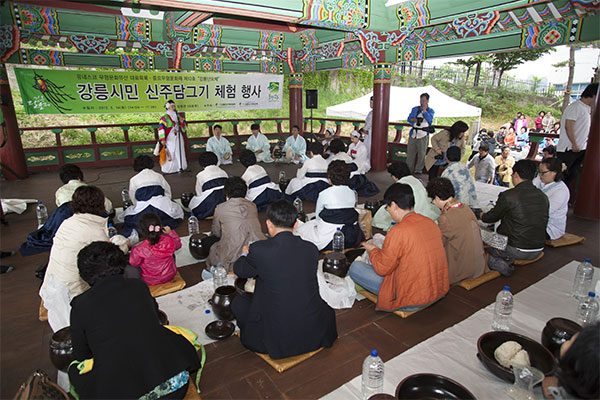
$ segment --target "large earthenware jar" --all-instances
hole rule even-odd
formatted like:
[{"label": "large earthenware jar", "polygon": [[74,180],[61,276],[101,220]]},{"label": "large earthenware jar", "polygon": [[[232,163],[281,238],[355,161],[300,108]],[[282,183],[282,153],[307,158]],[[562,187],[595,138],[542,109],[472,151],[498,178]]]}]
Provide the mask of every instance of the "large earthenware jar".
[{"label": "large earthenware jar", "polygon": [[234,297],[237,295],[235,287],[230,285],[218,287],[212,297],[209,301],[212,307],[213,311],[218,318],[222,320],[233,320],[234,316],[231,307],[231,303]]},{"label": "large earthenware jar", "polygon": [[195,194],[190,192],[186,192],[181,194],[181,202],[183,206],[183,207],[188,208],[189,205],[194,195]]},{"label": "large earthenware jar", "polygon": [[333,252],[326,255],[323,262],[323,271],[337,276],[343,278],[345,278],[348,272],[349,268],[348,262],[345,254],[337,252]]},{"label": "large earthenware jar", "polygon": [[55,367],[59,370],[66,372],[69,365],[74,360],[72,343],[71,342],[70,327],[65,327],[54,333],[50,341],[49,348],[49,353],[51,361]]},{"label": "large earthenware jar", "polygon": [[207,237],[205,234],[197,233],[199,234],[194,234],[190,237],[189,244],[189,250],[191,255],[195,258],[199,260],[204,260],[209,256],[209,252],[210,248],[206,244],[203,239]]}]

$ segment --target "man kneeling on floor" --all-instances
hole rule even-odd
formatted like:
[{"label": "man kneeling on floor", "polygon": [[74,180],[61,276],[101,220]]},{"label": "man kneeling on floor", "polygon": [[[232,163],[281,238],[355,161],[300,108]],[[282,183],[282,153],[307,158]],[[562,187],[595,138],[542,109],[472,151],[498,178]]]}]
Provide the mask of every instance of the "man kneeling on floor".
[{"label": "man kneeling on floor", "polygon": [[515,187],[500,193],[495,206],[489,211],[479,216],[484,223],[494,223],[500,220],[500,225],[497,229],[497,233],[508,236],[508,243],[505,249],[501,250],[491,247],[484,249],[489,253],[488,262],[489,268],[497,271],[506,276],[511,276],[514,272],[514,260],[532,260],[538,257],[543,251],[547,225],[549,217],[549,202],[547,196],[532,183],[537,169],[535,161],[524,159],[517,162],[513,168],[512,181]]},{"label": "man kneeling on floor", "polygon": [[242,255],[234,265],[234,272],[240,278],[256,278],[255,292],[251,300],[243,296],[236,296],[232,303],[232,309],[240,329],[242,343],[250,350],[268,355],[274,359],[284,358],[331,346],[337,337],[335,313],[320,296],[317,278],[318,251],[316,246],[294,235],[292,231],[296,224],[297,211],[293,205],[285,200],[278,200],[267,207],[267,227],[270,238],[244,247]]},{"label": "man kneeling on floor", "polygon": [[406,184],[396,183],[389,187],[383,195],[387,210],[396,224],[387,232],[382,250],[367,242],[363,243],[372,265],[359,261],[352,262],[349,272],[350,277],[368,291],[378,295],[377,309],[385,311],[416,311],[436,301],[446,294],[449,289],[448,266],[440,229],[430,218],[414,212],[414,197],[411,187]]}]

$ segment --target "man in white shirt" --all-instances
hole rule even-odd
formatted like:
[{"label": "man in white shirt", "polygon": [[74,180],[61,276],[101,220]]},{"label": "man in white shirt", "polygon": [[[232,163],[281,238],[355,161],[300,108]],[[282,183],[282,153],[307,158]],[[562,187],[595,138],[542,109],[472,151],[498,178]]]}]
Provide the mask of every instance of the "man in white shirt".
[{"label": "man in white shirt", "polygon": [[577,174],[578,169],[584,159],[590,129],[592,108],[595,103],[598,90],[598,83],[591,83],[582,93],[581,98],[570,104],[565,110],[562,115],[560,123],[560,133],[559,142],[557,146],[557,156],[567,167],[564,180],[567,185]]}]

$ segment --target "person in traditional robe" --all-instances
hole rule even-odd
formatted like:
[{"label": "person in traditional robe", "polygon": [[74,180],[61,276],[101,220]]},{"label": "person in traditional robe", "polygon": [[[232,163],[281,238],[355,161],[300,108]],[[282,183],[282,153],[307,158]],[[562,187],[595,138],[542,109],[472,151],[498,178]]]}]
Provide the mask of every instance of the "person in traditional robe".
[{"label": "person in traditional robe", "polygon": [[294,125],[291,131],[292,135],[286,139],[283,149],[286,155],[286,160],[288,163],[292,162],[296,164],[305,162],[307,157],[306,152],[307,146],[306,141],[300,134],[300,128],[296,125]]},{"label": "person in traditional robe", "polygon": [[[422,215],[436,221],[440,214],[439,208],[432,204],[431,200],[428,196],[425,188],[419,179],[411,175],[409,167],[405,162],[401,161],[390,164],[387,170],[390,174],[396,183],[402,183],[410,186],[413,192],[414,204],[414,212]],[[381,207],[375,214],[372,221],[372,226],[387,231],[392,227],[393,219],[385,207]]]},{"label": "person in traditional robe", "polygon": [[159,139],[165,153],[163,163],[163,158],[161,155],[161,171],[167,174],[171,173],[182,172],[187,169],[187,163],[185,151],[185,140],[184,136],[187,131],[187,124],[185,120],[182,116],[178,115],[175,104],[171,99],[165,105],[167,113],[160,118],[158,131]]},{"label": "person in traditional robe", "polygon": [[351,143],[348,149],[348,153],[352,158],[359,168],[365,173],[369,171],[371,167],[367,152],[367,148],[360,140],[361,136],[359,132],[355,130],[351,134]]},{"label": "person in traditional robe", "polygon": [[339,227],[344,235],[345,243],[345,248],[352,248],[356,246],[365,238],[358,224],[358,213],[355,209],[356,201],[356,194],[348,185],[350,174],[350,168],[345,162],[338,160],[329,164],[327,172],[329,181],[332,186],[322,191],[319,195],[315,210],[316,218],[303,224],[299,223],[295,230],[295,234],[310,242],[314,243],[320,251],[330,249],[334,234]]},{"label": "person in traditional robe", "polygon": [[298,169],[296,177],[291,179],[285,194],[294,198],[298,197],[301,199],[309,199],[315,202],[320,192],[330,187],[327,176],[328,162],[322,157],[323,147],[319,142],[314,142],[309,144],[307,154],[309,158],[304,163],[302,167]]},{"label": "person in traditional robe", "polygon": [[269,204],[282,198],[283,194],[280,190],[278,185],[272,182],[266,171],[262,166],[256,165],[257,160],[255,155],[252,151],[244,150],[240,155],[239,159],[241,164],[247,168],[242,177],[248,186],[248,191],[245,198],[254,202],[259,212],[265,210]]},{"label": "person in traditional robe", "polygon": [[213,136],[209,138],[207,142],[206,151],[214,153],[218,158],[218,165],[224,164],[222,165],[232,164],[232,152],[231,147],[229,142],[226,138],[222,136],[222,127],[218,124],[213,127]]},{"label": "person in traditional robe", "polygon": [[337,338],[335,311],[319,296],[319,286],[317,280],[318,252],[315,246],[294,235],[292,231],[296,223],[297,212],[294,206],[285,200],[279,200],[267,208],[267,226],[269,238],[244,247],[242,255],[234,264],[234,272],[239,277],[256,279],[256,285],[253,297],[237,296],[233,299],[231,307],[240,330],[240,338],[243,345],[252,351],[269,355],[273,359],[285,358],[310,352],[323,347],[330,347]]},{"label": "person in traditional robe", "polygon": [[269,163],[273,162],[270,152],[270,145],[269,141],[265,135],[260,132],[260,124],[252,124],[251,127],[252,135],[247,139],[246,149],[252,151],[255,155],[258,162],[262,162]]},{"label": "person in traditional robe", "polygon": [[351,173],[348,186],[357,192],[360,197],[370,197],[379,193],[379,188],[372,182],[368,179],[365,172],[346,151],[344,142],[340,139],[332,139],[330,146],[330,150],[333,156],[328,158],[328,162],[339,160],[346,162],[350,168]]},{"label": "person in traditional robe", "polygon": [[212,216],[217,205],[222,204],[225,200],[224,185],[229,175],[218,166],[218,158],[214,153],[210,152],[200,153],[198,160],[202,169],[197,175],[195,189],[196,194],[189,203],[189,207],[192,211],[193,215],[200,220]]},{"label": "person in traditional robe", "polygon": [[[129,191],[133,205],[124,210],[123,214],[118,217],[119,222],[125,222],[121,233],[128,238],[135,230],[137,235],[137,227],[139,218],[146,212],[153,212],[160,216],[162,226],[168,226],[175,229],[179,223],[183,219],[184,213],[180,205],[171,200],[171,188],[169,184],[163,176],[157,172],[153,171],[154,163],[150,156],[142,155],[135,158],[133,168],[138,173],[129,180]],[[132,241],[138,241],[133,236]]]}]

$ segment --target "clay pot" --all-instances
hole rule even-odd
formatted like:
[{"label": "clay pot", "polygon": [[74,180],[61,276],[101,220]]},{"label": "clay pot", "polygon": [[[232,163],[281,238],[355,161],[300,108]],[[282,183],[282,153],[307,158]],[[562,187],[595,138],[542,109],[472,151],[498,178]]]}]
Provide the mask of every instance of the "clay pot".
[{"label": "clay pot", "polygon": [[306,213],[302,212],[299,212],[297,218],[299,220],[303,222],[307,222],[307,217]]},{"label": "clay pot", "polygon": [[157,310],[159,322],[162,325],[169,325],[169,322],[167,314],[163,311],[159,309],[160,310]]},{"label": "clay pot", "polygon": [[333,252],[326,255],[323,262],[323,271],[337,276],[341,278],[345,278],[347,274],[349,269],[349,265],[345,254],[337,252]]},{"label": "clay pot", "polygon": [[70,327],[65,327],[54,333],[50,341],[49,348],[49,353],[52,364],[59,370],[66,372],[69,365],[74,360],[72,343],[71,342]]},{"label": "clay pot", "polygon": [[207,244],[205,240],[207,237],[206,235],[199,233],[191,236],[189,242],[189,251],[193,257],[199,260],[204,260],[209,257],[209,252],[210,248]]},{"label": "clay pot", "polygon": [[375,207],[372,201],[365,201],[364,208],[369,211],[371,211],[371,214],[374,215],[375,213]]},{"label": "clay pot", "polygon": [[282,193],[284,193],[290,182],[290,178],[281,178],[279,181],[279,186]]},{"label": "clay pot", "polygon": [[186,192],[181,194],[181,201],[182,205],[186,208],[188,208],[189,205],[194,195],[195,194],[190,192]]},{"label": "clay pot", "polygon": [[560,358],[560,348],[563,343],[571,339],[577,332],[581,331],[582,327],[574,321],[562,318],[551,318],[546,324],[542,332],[541,341],[544,347],[546,347],[555,357]]},{"label": "clay pot", "polygon": [[226,286],[221,286],[216,289],[211,299],[207,300],[212,307],[213,311],[217,317],[221,320],[227,320],[231,321],[235,318],[231,309],[231,303],[233,299],[237,294],[235,286],[228,285]]}]

